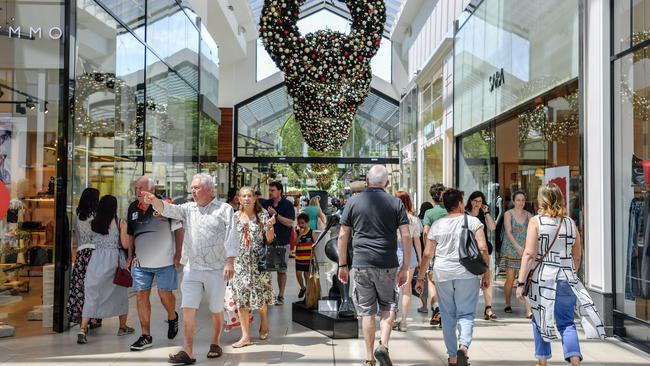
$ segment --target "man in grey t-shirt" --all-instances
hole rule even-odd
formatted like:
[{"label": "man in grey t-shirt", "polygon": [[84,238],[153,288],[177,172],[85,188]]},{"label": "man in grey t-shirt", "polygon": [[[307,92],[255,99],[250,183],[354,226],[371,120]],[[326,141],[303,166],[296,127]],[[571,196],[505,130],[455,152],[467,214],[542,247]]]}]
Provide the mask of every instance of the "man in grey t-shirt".
[{"label": "man in grey t-shirt", "polygon": [[[388,351],[388,344],[397,306],[396,282],[401,287],[406,283],[408,266],[410,259],[412,242],[409,230],[409,220],[402,202],[384,191],[388,184],[388,171],[383,165],[375,165],[368,172],[366,178],[368,188],[363,192],[351,198],[345,206],[340,222],[341,226],[338,241],[338,253],[347,253],[348,239],[352,233],[354,280],[354,299],[358,315],[362,317],[362,325],[367,355],[366,366],[373,366],[378,359],[380,366],[392,365]],[[349,276],[345,255],[339,255],[339,280],[347,284]],[[397,254],[397,232],[399,228],[404,246],[404,265],[398,270],[399,264]],[[381,344],[373,351],[375,336],[375,316],[380,310]]]}]

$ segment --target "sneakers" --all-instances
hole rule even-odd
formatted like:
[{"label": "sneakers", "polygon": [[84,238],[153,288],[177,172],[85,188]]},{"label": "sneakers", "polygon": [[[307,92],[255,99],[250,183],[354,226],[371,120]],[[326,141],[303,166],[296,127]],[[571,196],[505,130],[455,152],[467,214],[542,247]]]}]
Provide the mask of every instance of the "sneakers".
[{"label": "sneakers", "polygon": [[441,324],[441,315],[439,309],[440,308],[437,308],[433,310],[433,314],[430,321],[430,325],[437,326]]},{"label": "sneakers", "polygon": [[80,344],[86,344],[87,342],[87,329],[85,332],[83,329],[79,331],[77,335],[77,343]]},{"label": "sneakers", "polygon": [[173,320],[167,320],[168,324],[168,331],[167,336],[169,340],[171,340],[175,338],[178,332],[178,325],[179,317],[177,311],[176,313],[176,318]]},{"label": "sneakers", "polygon": [[142,335],[137,341],[130,346],[130,350],[133,351],[139,351],[152,347],[152,337],[148,335]]},{"label": "sneakers", "polygon": [[284,297],[282,296],[278,296],[276,300],[275,305],[283,305],[284,303]]},{"label": "sneakers", "polygon": [[374,355],[380,366],[391,366],[393,365],[389,355],[388,348],[382,345],[379,345],[374,351]]}]

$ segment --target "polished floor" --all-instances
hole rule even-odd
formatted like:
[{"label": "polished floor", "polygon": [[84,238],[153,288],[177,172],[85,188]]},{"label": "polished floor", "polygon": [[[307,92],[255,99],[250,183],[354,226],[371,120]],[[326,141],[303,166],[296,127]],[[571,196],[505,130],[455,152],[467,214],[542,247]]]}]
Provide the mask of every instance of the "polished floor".
[{"label": "polished floor", "polygon": [[[195,354],[199,365],[361,365],[365,357],[362,339],[334,340],[291,322],[291,307],[289,301],[295,300],[298,286],[294,277],[290,276],[285,306],[275,306],[270,309],[271,335],[268,341],[257,341],[257,318],[253,327],[254,345],[241,349],[234,349],[229,346],[239,338],[239,330],[234,330],[221,338],[225,353],[220,359],[207,360],[205,356],[208,350],[211,329],[207,306],[200,311],[195,347]],[[168,353],[177,351],[182,343],[181,332],[173,342],[166,339],[166,325],[159,299],[152,297],[153,311],[152,327],[154,338],[154,347],[141,352],[130,352],[127,347],[140,336],[135,308],[135,298],[131,298],[130,319],[129,324],[138,330],[133,336],[117,337],[117,319],[107,320],[102,328],[92,332],[87,345],[76,345],[78,326],[63,334],[51,334],[27,338],[0,339],[0,363],[4,365],[65,365],[72,364],[95,365],[165,365]],[[515,308],[515,313],[507,317],[502,312],[502,292],[497,288],[495,299],[497,313],[500,317],[495,321],[477,320],[470,355],[472,366],[491,366],[534,365],[532,334],[529,321],[523,317],[522,308]],[[394,332],[389,346],[394,365],[446,365],[446,356],[441,329],[428,326],[428,316],[414,312],[420,301],[413,297],[411,308],[409,330],[405,333]],[[586,365],[620,366],[627,365],[650,365],[650,356],[615,339],[604,341],[585,341],[581,343]],[[565,365],[561,357],[561,343],[553,344],[554,358],[550,365]]]}]

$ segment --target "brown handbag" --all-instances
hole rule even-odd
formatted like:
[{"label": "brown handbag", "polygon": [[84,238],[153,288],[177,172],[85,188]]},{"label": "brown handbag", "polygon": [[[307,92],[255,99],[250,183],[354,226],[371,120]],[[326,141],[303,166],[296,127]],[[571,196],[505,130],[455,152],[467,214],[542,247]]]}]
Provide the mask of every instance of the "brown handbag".
[{"label": "brown handbag", "polygon": [[305,301],[305,305],[308,309],[312,309],[316,307],[321,295],[321,291],[319,271],[318,263],[316,257],[315,249],[316,248],[312,247],[313,254],[311,259],[310,268],[310,276],[308,280]]},{"label": "brown handbag", "polygon": [[533,279],[533,273],[542,265],[543,261],[548,254],[552,248],[556,241],[562,226],[564,222],[564,217],[562,217],[561,221],[555,234],[553,239],[543,256],[538,260],[536,265],[533,269],[529,271],[524,287],[524,296],[529,296],[530,291]]}]

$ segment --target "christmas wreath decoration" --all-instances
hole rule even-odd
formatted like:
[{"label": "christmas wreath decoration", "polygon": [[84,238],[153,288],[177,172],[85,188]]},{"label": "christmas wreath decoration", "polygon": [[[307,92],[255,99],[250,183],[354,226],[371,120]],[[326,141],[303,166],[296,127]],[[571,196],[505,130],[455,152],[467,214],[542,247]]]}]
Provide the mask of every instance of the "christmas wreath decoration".
[{"label": "christmas wreath decoration", "polygon": [[379,48],[386,19],[386,8],[383,0],[344,0],[352,17],[352,29],[349,35],[329,30],[310,33],[303,37],[298,30],[297,22],[300,14],[300,7],[306,0],[265,0],[260,19],[259,33],[265,48],[275,63],[284,74],[288,92],[294,100],[294,112],[302,134],[309,146],[318,151],[332,151],[339,150],[347,140],[357,109],[363,102],[368,94],[372,75],[370,65],[371,58],[376,54]]},{"label": "christmas wreath decoration", "polygon": [[[74,101],[75,127],[77,133],[90,136],[115,136],[115,120],[122,117],[122,99],[124,95],[129,100],[137,101],[133,88],[126,85],[125,81],[117,77],[112,73],[91,72],[83,74],[76,78],[76,89]],[[167,105],[156,103],[152,100],[143,101],[139,100],[135,103],[129,103],[130,115],[135,114],[135,120],[130,124],[136,128],[127,129],[121,134],[140,149],[144,148],[144,131],[145,113],[149,113],[157,118],[160,124],[161,135],[165,135],[171,128],[171,123],[167,117]],[[89,96],[98,92],[112,92],[115,96],[115,117],[93,120],[84,106]]]}]

